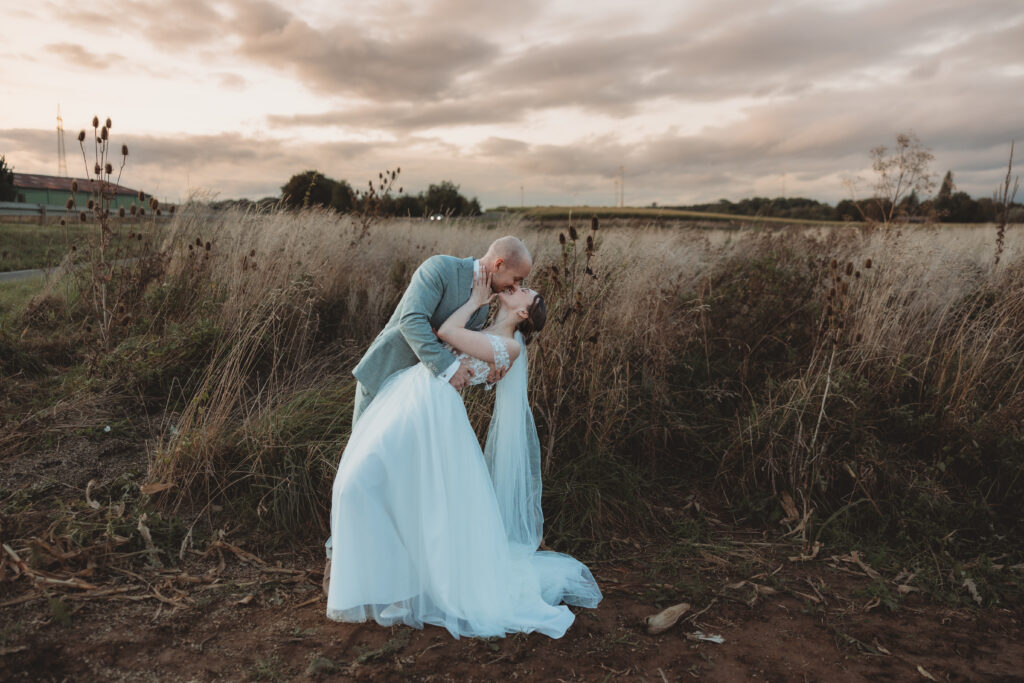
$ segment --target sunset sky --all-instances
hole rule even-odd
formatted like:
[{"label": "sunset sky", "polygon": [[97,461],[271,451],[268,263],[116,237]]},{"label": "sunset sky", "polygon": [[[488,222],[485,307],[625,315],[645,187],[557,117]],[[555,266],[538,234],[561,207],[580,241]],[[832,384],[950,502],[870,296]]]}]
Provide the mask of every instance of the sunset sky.
[{"label": "sunset sky", "polygon": [[57,173],[56,111],[62,107],[71,174],[82,174],[83,162],[75,135],[96,115],[113,118],[112,141],[131,147],[125,183],[174,202],[200,190],[222,198],[275,196],[290,175],[312,168],[359,186],[386,168],[402,167],[401,182],[412,193],[449,178],[487,207],[525,204],[613,204],[619,165],[625,167],[627,205],[680,204],[754,196],[807,196],[831,202],[850,196],[843,179],[870,176],[869,148],[893,142],[898,132],[913,132],[934,152],[936,176],[952,169],[959,189],[989,197],[1004,173],[1011,139],[1024,140],[1024,3],[1019,0],[676,0],[671,2],[426,0],[409,2],[132,0],[101,3],[3,0],[0,14],[0,151],[17,172]]}]

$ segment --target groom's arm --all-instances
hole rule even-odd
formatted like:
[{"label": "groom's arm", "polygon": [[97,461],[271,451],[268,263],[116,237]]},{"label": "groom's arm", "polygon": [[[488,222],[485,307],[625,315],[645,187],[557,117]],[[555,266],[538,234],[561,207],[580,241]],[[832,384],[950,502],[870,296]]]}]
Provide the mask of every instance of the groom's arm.
[{"label": "groom's arm", "polygon": [[418,358],[436,375],[446,380],[451,378],[452,368],[457,369],[459,365],[454,354],[444,348],[432,329],[430,319],[440,304],[444,291],[443,280],[440,271],[440,257],[435,256],[427,260],[415,271],[407,291],[407,297],[399,323],[399,329],[408,344]]}]

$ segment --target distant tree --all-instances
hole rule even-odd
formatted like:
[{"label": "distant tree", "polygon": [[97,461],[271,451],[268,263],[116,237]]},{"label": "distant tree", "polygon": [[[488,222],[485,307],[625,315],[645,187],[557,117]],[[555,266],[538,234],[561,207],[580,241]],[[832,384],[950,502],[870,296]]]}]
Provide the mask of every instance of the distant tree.
[{"label": "distant tree", "polygon": [[314,170],[309,170],[302,173],[292,176],[282,188],[282,201],[286,207],[294,209],[315,206],[331,206],[336,181]]},{"label": "distant tree", "polygon": [[937,195],[936,198],[937,202],[941,202],[950,198],[955,188],[952,171],[948,170],[944,177]]},{"label": "distant tree", "polygon": [[858,203],[851,199],[843,199],[837,205],[835,211],[835,219],[841,221],[859,221],[863,219],[863,209]]},{"label": "distant tree", "polygon": [[403,194],[393,198],[387,207],[388,215],[407,217],[423,217],[426,213],[423,195],[413,195]]},{"label": "distant tree", "polygon": [[425,212],[430,214],[437,213],[459,216],[475,215],[481,213],[480,205],[476,198],[469,200],[460,193],[459,186],[450,181],[446,180],[438,184],[431,184],[423,198]]},{"label": "distant tree", "polygon": [[344,213],[351,211],[354,207],[354,191],[347,181],[341,180],[339,181],[331,181],[334,182],[331,193],[330,206],[339,212]]},{"label": "distant tree", "polygon": [[13,170],[7,165],[5,156],[0,154],[0,201],[15,201],[17,197],[17,192],[14,186],[14,181]]},{"label": "distant tree", "polygon": [[901,200],[896,212],[897,216],[906,217],[918,215],[918,211],[920,207],[921,203],[916,191],[912,191]]},{"label": "distant tree", "polygon": [[425,198],[425,205],[428,213],[439,213],[455,215],[459,215],[464,199],[459,191],[459,186],[450,181],[446,180],[438,184],[429,185]]},{"label": "distant tree", "polygon": [[951,195],[945,205],[945,211],[943,217],[944,221],[956,223],[966,223],[979,221],[980,217],[979,204],[968,193],[961,191],[957,191]]}]

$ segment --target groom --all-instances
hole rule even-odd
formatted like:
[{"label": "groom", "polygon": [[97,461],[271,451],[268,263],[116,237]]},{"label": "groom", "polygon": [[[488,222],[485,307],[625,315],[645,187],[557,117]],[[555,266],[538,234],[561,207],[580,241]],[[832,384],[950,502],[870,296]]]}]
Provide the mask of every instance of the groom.
[{"label": "groom", "polygon": [[[465,389],[470,379],[470,370],[466,360],[461,361],[441,344],[434,331],[457,309],[469,299],[474,273],[480,270],[491,274],[491,288],[495,293],[517,290],[532,268],[532,258],[525,244],[515,236],[506,236],[493,241],[484,257],[478,259],[436,255],[429,258],[416,270],[391,318],[373,342],[353,371],[357,380],[353,419],[353,427],[388,377],[398,371],[422,362],[437,376],[448,382],[457,390]],[[474,313],[466,327],[479,331],[486,320],[489,307],[485,306]],[[329,538],[326,546],[328,558],[324,576],[324,591],[326,595],[330,571],[331,542]]]}]

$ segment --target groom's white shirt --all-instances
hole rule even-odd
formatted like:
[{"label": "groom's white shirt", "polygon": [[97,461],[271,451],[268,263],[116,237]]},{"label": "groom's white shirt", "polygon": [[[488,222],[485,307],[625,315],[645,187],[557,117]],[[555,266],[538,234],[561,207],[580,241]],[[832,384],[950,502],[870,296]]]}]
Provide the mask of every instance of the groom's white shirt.
[{"label": "groom's white shirt", "polygon": [[[457,360],[452,363],[440,377],[442,379],[447,382],[451,380],[451,379],[457,371],[460,365],[460,361]],[[478,259],[474,261],[474,278],[480,273],[480,262]]]}]

